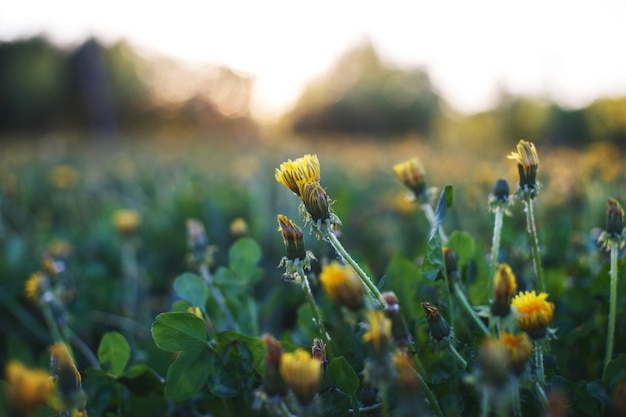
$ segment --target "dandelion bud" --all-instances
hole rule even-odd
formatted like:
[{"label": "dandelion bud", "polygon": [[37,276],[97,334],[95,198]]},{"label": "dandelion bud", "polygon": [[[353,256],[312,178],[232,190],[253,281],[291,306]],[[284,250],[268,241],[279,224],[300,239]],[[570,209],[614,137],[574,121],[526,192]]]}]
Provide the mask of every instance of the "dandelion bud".
[{"label": "dandelion bud", "polygon": [[385,315],[383,311],[377,310],[368,310],[367,315],[368,316],[367,331],[362,337],[363,341],[370,344],[375,351],[380,351],[384,348],[387,347],[391,339],[391,331],[392,323]]},{"label": "dandelion bud", "polygon": [[82,390],[82,381],[81,376],[77,368],[66,344],[60,342],[51,346],[50,350],[51,360],[50,358],[51,373],[56,379],[57,392],[61,400],[66,408],[75,406],[84,400],[84,394]]},{"label": "dandelion bud", "polygon": [[325,366],[326,362],[326,346],[322,339],[315,338],[313,344],[311,351],[311,356],[316,359],[319,360],[322,365]]},{"label": "dandelion bud", "polygon": [[263,391],[269,396],[278,395],[283,396],[286,392],[286,386],[280,374],[279,368],[280,366],[283,354],[283,350],[279,341],[269,334],[264,334],[262,338],[266,350],[265,361],[265,368],[263,378]]},{"label": "dandelion bud", "polygon": [[302,201],[307,211],[315,222],[319,220],[324,221],[330,218],[330,204],[328,195],[319,182],[312,182],[300,181],[298,184]]},{"label": "dandelion bud", "polygon": [[494,286],[493,301],[491,307],[491,311],[494,316],[505,317],[510,313],[510,307],[511,299],[517,288],[516,278],[512,270],[508,264],[504,263],[498,265],[494,278]]},{"label": "dandelion bud", "polygon": [[517,335],[512,334],[502,331],[500,337],[500,343],[505,346],[509,353],[511,370],[516,374],[520,374],[523,370],[532,352],[532,345],[527,333],[521,333]]},{"label": "dandelion bud", "polygon": [[428,200],[428,192],[425,180],[425,170],[420,160],[416,157],[407,161],[394,165],[393,169],[398,178],[414,193],[415,197],[419,199]]},{"label": "dandelion bud", "polygon": [[287,258],[290,260],[297,260],[295,259],[304,260],[306,257],[306,251],[305,249],[302,230],[292,221],[284,215],[278,215],[277,219],[279,226],[279,231],[281,232],[287,251]]},{"label": "dandelion bud", "polygon": [[510,192],[510,188],[508,182],[504,179],[498,179],[494,184],[492,192],[493,197],[497,201],[504,202],[508,202]]},{"label": "dandelion bud", "polygon": [[311,401],[318,390],[321,378],[321,366],[319,361],[311,356],[305,349],[298,349],[292,353],[283,353],[280,365],[280,374],[287,385],[293,392],[301,404],[307,404]]},{"label": "dandelion bud", "polygon": [[401,309],[395,293],[392,291],[381,293],[381,300],[386,304],[385,311],[386,316],[392,321],[392,334],[394,343],[407,344],[411,336],[410,335],[403,317],[402,318]]},{"label": "dandelion bud", "polygon": [[606,205],[606,232],[615,237],[621,236],[624,230],[624,211],[618,201],[612,198],[608,198]]},{"label": "dandelion bud", "polygon": [[478,364],[482,374],[490,385],[499,386],[503,385],[509,379],[511,352],[497,339],[491,337],[484,340],[481,344],[478,354]]},{"label": "dandelion bud", "polygon": [[507,157],[508,159],[515,160],[517,163],[519,175],[519,189],[524,192],[527,193],[530,198],[534,198],[536,195],[538,187],[536,181],[536,177],[539,166],[538,156],[534,144],[524,140],[520,140],[516,148],[518,152],[511,152]]},{"label": "dandelion bud", "polygon": [[517,316],[517,324],[519,328],[527,333],[534,340],[542,338],[545,336],[547,328],[553,318],[554,310],[554,304],[546,301],[548,294],[543,292],[537,295],[534,291],[520,293],[513,298],[512,304],[515,308]]},{"label": "dandelion bud", "polygon": [[449,279],[454,276],[458,275],[458,255],[455,250],[449,247],[445,246],[443,248],[444,255],[444,259],[446,270],[447,275]]},{"label": "dandelion bud", "polygon": [[319,276],[320,281],[325,291],[335,302],[352,310],[359,310],[363,305],[364,288],[362,282],[351,267],[338,263],[336,261],[324,266]]},{"label": "dandelion bud", "polygon": [[120,209],[115,212],[113,218],[113,222],[115,227],[119,233],[123,235],[128,236],[132,235],[136,233],[141,223],[141,215],[136,210],[128,209]]},{"label": "dandelion bud", "polygon": [[437,307],[429,302],[422,302],[421,306],[426,316],[430,332],[431,337],[436,341],[440,341],[446,339],[450,337],[452,332],[450,328],[445,320],[441,315]]}]

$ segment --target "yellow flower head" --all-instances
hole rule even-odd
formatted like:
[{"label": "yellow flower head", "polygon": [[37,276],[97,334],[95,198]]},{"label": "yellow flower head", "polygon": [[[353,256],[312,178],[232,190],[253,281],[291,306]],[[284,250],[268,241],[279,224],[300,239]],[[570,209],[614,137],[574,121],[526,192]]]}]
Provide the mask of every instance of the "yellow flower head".
[{"label": "yellow flower head", "polygon": [[199,318],[203,320],[204,320],[204,318],[201,311],[199,307],[195,306],[190,306],[187,308],[187,312],[194,315]]},{"label": "yellow flower head", "polygon": [[481,373],[489,384],[499,386],[505,383],[510,374],[510,364],[511,354],[505,345],[499,340],[493,337],[486,337],[481,343],[478,353],[477,360]]},{"label": "yellow flower head", "polygon": [[74,188],[78,180],[78,173],[74,167],[67,165],[58,165],[53,168],[50,172],[49,177],[51,183],[55,188],[62,189],[69,189]]},{"label": "yellow flower head", "polygon": [[382,348],[388,345],[391,339],[392,321],[385,316],[384,311],[376,310],[368,310],[367,314],[368,316],[368,330],[362,337],[363,341],[372,345],[375,351],[378,351]]},{"label": "yellow flower head", "polygon": [[42,287],[44,283],[45,277],[42,273],[36,272],[31,275],[26,282],[25,285],[24,291],[26,298],[34,302],[38,300],[41,294]]},{"label": "yellow flower head", "polygon": [[232,236],[237,237],[243,236],[247,234],[248,232],[248,227],[247,223],[243,218],[239,217],[235,219],[230,223],[230,232]]},{"label": "yellow flower head", "polygon": [[130,209],[120,209],[115,212],[113,218],[113,222],[117,230],[122,234],[127,235],[131,235],[135,233],[139,227],[141,223],[141,215],[136,210]]},{"label": "yellow flower head", "polygon": [[7,385],[7,395],[9,403],[13,409],[21,411],[27,415],[34,411],[38,406],[46,403],[53,390],[53,383],[48,372],[43,370],[26,368],[19,360],[11,360],[6,364],[5,374]]},{"label": "yellow flower head", "polygon": [[396,351],[391,358],[396,371],[396,381],[401,389],[409,391],[413,391],[418,388],[419,384],[416,372],[413,367],[411,359],[407,356],[406,352],[400,351]]},{"label": "yellow flower head", "polygon": [[293,192],[300,196],[300,188],[297,183],[301,181],[308,182],[318,182],[320,179],[320,167],[317,155],[312,155],[308,154],[293,161],[290,158],[288,161],[281,163],[280,167],[275,170],[275,177],[277,181],[288,188]]},{"label": "yellow flower head", "polygon": [[320,281],[324,289],[333,300],[337,303],[345,306],[353,310],[359,309],[363,304],[363,299],[364,289],[361,281],[352,268],[335,261],[324,266],[319,276]]},{"label": "yellow flower head", "polygon": [[321,376],[321,362],[311,356],[310,353],[303,349],[298,349],[292,353],[283,353],[280,365],[280,374],[287,385],[294,393],[300,402],[306,404],[313,398],[319,387]]},{"label": "yellow flower head", "polygon": [[523,370],[526,363],[530,357],[532,350],[532,345],[527,333],[521,333],[517,335],[512,334],[502,331],[500,337],[500,342],[506,347],[510,354],[510,361],[512,369],[515,373],[519,373]]},{"label": "yellow flower head", "polygon": [[520,293],[513,298],[512,302],[517,314],[517,324],[519,328],[527,333],[533,339],[538,339],[544,337],[548,326],[553,318],[554,310],[554,304],[545,300],[549,295],[543,292],[538,295],[534,291]]},{"label": "yellow flower head", "polygon": [[51,371],[57,382],[58,394],[60,395],[62,402],[67,402],[74,403],[78,401],[82,395],[82,381],[81,376],[76,366],[70,351],[65,343],[60,342],[50,346],[51,362]]},{"label": "yellow flower head", "polygon": [[417,198],[427,198],[427,190],[425,180],[425,170],[420,160],[416,157],[415,157],[407,161],[393,165],[393,169],[398,178],[414,193]]},{"label": "yellow flower head", "polygon": [[506,317],[510,312],[510,305],[511,299],[517,288],[516,278],[510,266],[506,263],[500,263],[494,276],[493,302],[491,308],[492,313],[497,316]]},{"label": "yellow flower head", "polygon": [[517,162],[520,180],[519,183],[520,189],[530,193],[530,197],[534,197],[537,189],[536,178],[539,166],[538,156],[536,150],[535,145],[531,142],[520,140],[516,148],[518,152],[512,152],[506,157]]}]

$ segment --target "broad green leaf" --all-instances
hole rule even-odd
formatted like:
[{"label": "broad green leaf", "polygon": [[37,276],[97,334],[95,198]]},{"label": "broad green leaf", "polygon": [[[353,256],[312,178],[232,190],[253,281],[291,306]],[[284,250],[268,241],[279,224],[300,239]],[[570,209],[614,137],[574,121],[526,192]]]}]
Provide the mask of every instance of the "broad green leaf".
[{"label": "broad green leaf", "polygon": [[428,281],[435,281],[445,264],[444,259],[443,250],[439,233],[433,233],[429,239],[426,246],[424,262],[421,269],[422,274]]},{"label": "broad green leaf", "polygon": [[383,287],[384,290],[391,290],[395,292],[402,310],[413,319],[417,319],[418,315],[422,315],[421,308],[418,312],[411,309],[411,305],[418,304],[414,302],[418,282],[421,280],[421,274],[416,264],[399,253],[395,253],[385,271],[385,283]]},{"label": "broad green leaf", "polygon": [[153,393],[160,393],[162,392],[165,381],[156,371],[144,364],[137,364],[128,368],[117,380],[124,385],[136,396],[140,397],[147,396]]},{"label": "broad green leaf", "polygon": [[343,356],[341,356],[333,359],[327,367],[327,374],[332,383],[343,392],[352,395],[356,394],[360,384],[358,376],[354,370]]},{"label": "broad green leaf", "polygon": [[207,343],[207,338],[205,322],[203,320],[192,314],[184,312],[170,312],[160,314],[156,317],[156,321],[152,324],[152,334],[156,345],[161,349],[170,352],[178,352],[183,350],[204,347]]},{"label": "broad green leaf", "polygon": [[474,256],[475,248],[474,239],[468,234],[465,232],[454,231],[449,237],[448,241],[447,246],[453,249],[457,253],[459,266],[466,265]]},{"label": "broad green leaf", "polygon": [[209,290],[206,282],[198,275],[191,273],[184,273],[176,278],[174,282],[173,287],[179,296],[183,299],[191,303],[192,306],[199,307],[202,311],[206,313],[206,301],[209,294]]},{"label": "broad green leaf", "polygon": [[608,407],[611,403],[611,399],[605,388],[604,388],[600,380],[595,380],[597,381],[592,381],[588,383],[586,388],[589,395],[599,401],[603,407]]},{"label": "broad green leaf", "polygon": [[211,352],[205,347],[201,347],[182,351],[178,356],[174,362],[169,366],[166,377],[165,396],[172,401],[179,402],[188,398],[202,389],[207,383],[211,370]]},{"label": "broad green leaf", "polygon": [[257,270],[257,265],[261,257],[261,250],[258,244],[253,239],[247,238],[241,238],[232,245],[229,251],[229,265],[230,269],[239,275],[240,278],[247,282],[253,278]]},{"label": "broad green leaf", "polygon": [[117,332],[109,332],[104,334],[98,349],[98,358],[102,368],[116,376],[120,376],[124,370],[130,358],[130,347],[124,336]]},{"label": "broad green leaf", "polygon": [[351,398],[347,395],[339,391],[328,390],[320,394],[318,402],[319,404],[319,411],[318,415],[323,416],[350,415],[359,416],[358,411],[359,407],[358,402],[354,414],[348,414],[345,412],[339,415],[338,410],[347,410],[352,406],[354,406],[354,401],[351,402]]},{"label": "broad green leaf", "polygon": [[[238,341],[228,344],[222,351],[220,355],[221,359],[219,367],[216,367],[215,373],[211,377],[209,383],[209,387],[212,394],[218,397],[225,398],[230,398],[252,389],[256,382],[254,373],[253,354],[244,342]],[[258,376],[259,381],[261,376]]]},{"label": "broad green leaf", "polygon": [[606,366],[603,373],[602,377],[602,381],[604,385],[607,389],[612,390],[615,385],[621,381],[626,380],[626,354],[620,354],[614,359],[610,361]]},{"label": "broad green leaf", "polygon": [[255,370],[260,373],[262,370],[264,365],[265,351],[265,347],[261,339],[262,338],[251,337],[247,335],[233,331],[229,330],[218,333],[217,339],[220,349],[224,349],[229,344],[235,342],[239,343],[243,341],[253,356],[253,362]]}]

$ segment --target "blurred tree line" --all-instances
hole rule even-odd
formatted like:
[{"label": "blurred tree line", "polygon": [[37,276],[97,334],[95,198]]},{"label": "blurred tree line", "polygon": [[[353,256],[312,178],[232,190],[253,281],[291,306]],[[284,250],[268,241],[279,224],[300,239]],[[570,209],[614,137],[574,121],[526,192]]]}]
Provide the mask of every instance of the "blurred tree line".
[{"label": "blurred tree line", "polygon": [[92,37],[74,49],[62,49],[41,36],[9,42],[0,42],[0,134],[34,135],[52,131],[89,131],[95,137],[115,138],[120,132],[151,131],[167,128],[196,129],[219,128],[231,133],[254,131],[254,124],[249,113],[250,94],[253,81],[252,77],[240,74],[228,68],[212,66],[194,72],[171,60],[141,57],[124,40],[107,47]]},{"label": "blurred tree line", "polygon": [[[210,65],[192,68],[166,58],[143,58],[123,40],[107,47],[93,38],[72,49],[63,49],[40,37],[10,42],[0,42],[0,134],[17,133],[33,134],[58,130],[89,131],[95,136],[114,136],[121,132],[185,131],[220,130],[232,135],[248,135],[257,131],[250,113],[250,100],[254,77],[223,66]],[[366,42],[345,53],[328,72],[310,83],[292,109],[284,114],[281,125],[301,135],[360,134],[388,139],[414,133],[432,141],[494,145],[506,140],[526,138],[543,145],[583,146],[592,142],[606,142],[620,146],[626,142],[626,97],[598,99],[584,108],[570,109],[545,98],[515,96],[503,91],[498,104],[491,110],[469,115],[455,113],[440,95],[426,71],[420,68],[398,68],[384,62],[370,42]]]}]

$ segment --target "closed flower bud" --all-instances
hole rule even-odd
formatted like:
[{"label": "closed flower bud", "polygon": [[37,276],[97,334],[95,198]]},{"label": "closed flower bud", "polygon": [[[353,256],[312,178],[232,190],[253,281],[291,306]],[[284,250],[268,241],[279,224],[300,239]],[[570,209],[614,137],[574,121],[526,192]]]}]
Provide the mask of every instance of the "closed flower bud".
[{"label": "closed flower bud", "polygon": [[403,182],[405,186],[411,190],[417,199],[426,202],[429,198],[428,191],[425,180],[425,170],[420,160],[416,157],[407,161],[394,165],[393,169],[398,178]]},{"label": "closed flower bud", "polygon": [[315,338],[311,349],[311,356],[316,359],[320,361],[320,362],[324,367],[326,364],[326,346],[322,339]]},{"label": "closed flower bud", "polygon": [[304,235],[301,229],[292,221],[284,215],[278,215],[277,219],[279,226],[279,231],[281,232],[285,245],[287,253],[287,258],[290,260],[304,260],[306,257],[306,252],[303,237]]},{"label": "closed flower bud", "polygon": [[449,279],[459,274],[458,267],[458,255],[455,250],[449,247],[445,246],[443,248],[445,266],[447,275]]},{"label": "closed flower bud", "polygon": [[328,195],[319,182],[310,182],[302,181],[298,183],[302,201],[307,211],[315,222],[320,221],[324,221],[330,218],[330,204]]},{"label": "closed flower bud", "polygon": [[504,179],[500,178],[495,182],[493,187],[492,194],[495,200],[502,202],[508,202],[510,193],[510,188],[508,182]]},{"label": "closed flower bud", "polygon": [[511,300],[517,288],[516,278],[512,270],[508,264],[504,263],[498,265],[494,278],[494,288],[493,299],[491,307],[491,311],[494,316],[505,317],[510,313],[510,306]]},{"label": "closed flower bud", "polygon": [[523,192],[527,194],[530,198],[534,198],[537,194],[538,186],[536,182],[536,177],[539,166],[538,156],[534,144],[524,140],[520,140],[516,148],[518,152],[511,152],[507,157],[508,159],[515,160],[517,163],[519,175],[519,189]]},{"label": "closed flower bud", "polygon": [[265,361],[265,366],[263,378],[263,391],[269,396],[279,395],[281,396],[286,393],[286,386],[280,374],[279,370],[283,354],[283,350],[279,341],[269,334],[264,334],[262,338],[266,350]]},{"label": "closed flower bud", "polygon": [[430,332],[431,337],[436,341],[440,341],[449,339],[452,333],[450,328],[436,306],[428,302],[422,302],[421,306],[426,316]]},{"label": "closed flower bud", "polygon": [[280,374],[287,385],[293,392],[301,404],[307,404],[312,400],[319,388],[321,377],[321,365],[319,361],[311,356],[305,349],[297,349],[294,353],[283,353],[280,368]]},{"label": "closed flower bud", "polygon": [[606,232],[611,235],[615,237],[621,236],[624,231],[624,211],[619,202],[613,198],[608,198],[606,205]]},{"label": "closed flower bud", "polygon": [[502,331],[500,337],[500,341],[507,349],[509,353],[511,369],[515,374],[519,374],[523,371],[532,351],[532,345],[527,333],[521,333],[517,335],[512,334]]}]

